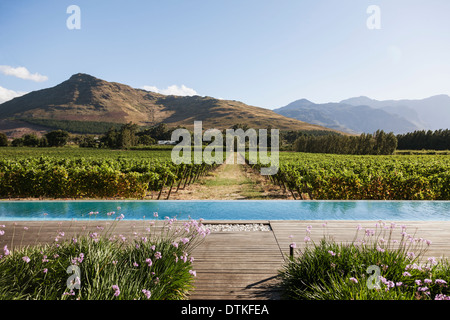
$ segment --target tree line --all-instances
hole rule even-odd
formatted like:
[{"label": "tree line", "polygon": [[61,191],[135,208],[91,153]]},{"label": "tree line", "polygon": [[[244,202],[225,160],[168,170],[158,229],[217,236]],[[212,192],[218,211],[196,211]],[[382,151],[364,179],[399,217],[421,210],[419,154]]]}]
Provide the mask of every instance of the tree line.
[{"label": "tree line", "polygon": [[51,131],[40,137],[33,133],[26,134],[19,138],[16,138],[9,142],[7,137],[4,133],[0,133],[0,146],[8,146],[19,147],[23,146],[30,147],[61,147],[66,145],[69,141],[82,147],[100,148],[124,149],[140,145],[147,146],[157,144],[157,140],[170,140],[173,129],[168,127],[163,123],[143,130],[137,125],[132,123],[128,123],[117,127],[112,127],[104,134],[99,136],[91,135],[72,135],[68,132],[64,130],[57,130]]},{"label": "tree line", "polygon": [[403,134],[397,135],[398,145],[398,149],[405,150],[423,150],[421,149],[430,150],[450,150],[450,129],[439,129],[441,130],[430,131],[420,130]]},{"label": "tree line", "polygon": [[331,135],[317,136],[300,136],[294,141],[293,150],[298,152],[321,153],[346,154],[361,155],[388,155],[393,154],[397,147],[397,137],[392,133],[386,133],[382,130],[378,130],[373,134],[368,134],[364,133],[358,136]]},{"label": "tree line", "polygon": [[33,133],[23,135],[22,137],[13,139],[10,144],[7,137],[4,133],[0,133],[0,146],[6,146],[10,145],[14,147],[28,146],[29,147],[60,147],[66,145],[69,138],[69,133],[65,131],[61,130],[56,130],[49,132],[40,137]]},{"label": "tree line", "polygon": [[[432,131],[425,130],[396,135],[379,130],[372,134],[362,134],[358,136],[346,136],[338,133],[317,130],[312,132],[308,131],[280,131],[280,147],[299,152],[324,153],[349,154],[392,154],[396,149],[405,150],[450,150],[450,129],[444,129]],[[158,140],[171,140],[172,131],[178,128],[170,128],[163,123],[150,127],[143,128],[131,122],[120,126],[111,126],[107,132],[101,135],[74,135],[64,130],[57,130],[51,131],[40,137],[33,133],[24,135],[9,142],[7,136],[0,132],[0,147],[9,145],[18,147],[22,146],[35,147],[61,147],[71,142],[81,147],[123,149],[138,146],[149,146],[157,144]],[[235,124],[230,128],[235,129],[241,128],[245,131],[250,128],[245,124]],[[269,126],[268,131],[268,140],[269,146],[271,139]]]}]

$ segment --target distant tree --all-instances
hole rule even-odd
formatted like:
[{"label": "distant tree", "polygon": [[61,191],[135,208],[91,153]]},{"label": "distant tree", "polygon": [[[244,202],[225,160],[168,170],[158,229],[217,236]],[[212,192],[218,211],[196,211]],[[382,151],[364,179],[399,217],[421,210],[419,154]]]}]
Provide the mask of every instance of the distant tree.
[{"label": "distant tree", "polygon": [[157,143],[156,139],[153,138],[149,135],[142,135],[138,137],[138,144],[143,145],[153,145]]},{"label": "distant tree", "polygon": [[138,142],[138,138],[136,134],[138,127],[137,125],[130,122],[130,123],[123,125],[120,130],[118,136],[117,143],[118,147],[124,149],[124,148],[128,148],[134,146],[136,146]]},{"label": "distant tree", "polygon": [[42,147],[48,147],[48,141],[46,137],[47,136],[42,136],[39,140],[39,145],[37,146]]},{"label": "distant tree", "polygon": [[97,148],[99,143],[98,142],[93,136],[87,136],[82,138],[81,138],[78,143],[80,147],[87,148]]},{"label": "distant tree", "polygon": [[397,146],[397,139],[393,133],[386,134],[383,130],[379,130],[372,135],[363,133],[359,136],[328,135],[316,136],[299,136],[295,141],[293,145],[294,151],[300,152],[323,153],[348,154],[354,154],[365,155],[374,154],[372,155],[383,154],[387,155],[393,153]]},{"label": "distant tree", "polygon": [[69,133],[67,131],[61,130],[57,130],[47,133],[45,136],[48,142],[48,146],[53,147],[60,147],[65,146],[67,142],[69,137]]},{"label": "distant tree", "polygon": [[112,127],[107,131],[107,132],[101,139],[102,144],[108,148],[117,148],[118,146],[118,130]]},{"label": "distant tree", "polygon": [[36,134],[26,134],[22,136],[23,142],[23,146],[32,147],[38,147],[40,139],[39,138]]},{"label": "distant tree", "polygon": [[396,136],[398,141],[398,149],[405,150],[420,150],[424,149],[441,150],[446,150],[450,149],[450,129],[441,129],[433,131],[429,130],[428,131],[422,130],[411,132],[404,134],[400,134]]},{"label": "distant tree", "polygon": [[8,140],[7,135],[1,132],[0,133],[0,147],[7,146],[8,146]]},{"label": "distant tree", "polygon": [[22,137],[21,138],[17,138],[13,139],[13,141],[11,143],[12,146],[15,147],[20,147],[24,145],[24,141]]},{"label": "distant tree", "polygon": [[105,146],[109,148],[114,148],[125,149],[134,146],[138,145],[138,138],[137,134],[138,126],[130,122],[130,123],[122,125],[120,129],[118,130],[114,128],[110,128],[106,134],[101,138],[101,143]]}]

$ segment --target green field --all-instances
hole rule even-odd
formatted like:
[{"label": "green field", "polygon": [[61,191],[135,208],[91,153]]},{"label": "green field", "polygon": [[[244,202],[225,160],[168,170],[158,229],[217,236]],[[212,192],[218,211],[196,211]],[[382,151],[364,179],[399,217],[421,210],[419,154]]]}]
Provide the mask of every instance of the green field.
[{"label": "green field", "polygon": [[293,192],[308,194],[310,199],[344,199],[359,200],[364,199],[387,200],[450,200],[450,155],[404,155],[374,156],[292,153],[280,153],[280,169],[276,175],[272,177],[276,183],[282,184]]},{"label": "green field", "polygon": [[[0,149],[0,197],[97,198],[123,197],[128,198],[144,198],[148,191],[157,191],[169,186],[192,180],[214,168],[214,166],[204,164],[176,165],[171,160],[171,149],[166,147],[154,150],[118,150],[69,147],[57,148],[18,148],[6,147]],[[284,187],[299,199],[304,196],[310,199],[343,199],[360,200],[364,199],[387,200],[450,200],[450,155],[444,154],[395,155],[378,156],[319,154],[288,152],[280,152],[280,167],[277,175],[269,176],[273,183]],[[254,169],[261,169],[261,164],[253,164]]]},{"label": "green field", "polygon": [[74,198],[144,198],[148,191],[157,191],[174,184],[194,179],[203,174],[215,166],[204,163],[200,164],[174,164],[171,159],[171,151],[167,149],[155,150],[117,150],[72,148],[2,148],[0,158],[0,197],[6,198],[17,197]]}]

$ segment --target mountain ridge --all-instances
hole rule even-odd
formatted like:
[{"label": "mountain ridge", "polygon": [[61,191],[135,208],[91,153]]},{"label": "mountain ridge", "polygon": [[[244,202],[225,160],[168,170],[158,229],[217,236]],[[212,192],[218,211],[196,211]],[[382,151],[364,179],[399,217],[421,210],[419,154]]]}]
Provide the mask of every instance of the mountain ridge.
[{"label": "mountain ridge", "polygon": [[195,120],[203,120],[203,128],[210,128],[225,129],[239,123],[245,123],[250,127],[257,129],[270,127],[282,130],[318,130],[335,131],[335,130],[282,116],[268,109],[248,105],[239,101],[218,99],[206,96],[183,96],[165,95],[141,89],[136,89],[124,84],[106,81],[84,73],[78,73],[73,75],[68,79],[55,86],[31,92],[0,104],[0,120],[30,118],[37,119],[96,121],[118,123],[126,123],[131,122],[145,126],[153,125],[163,122],[172,127],[182,126],[191,129]]},{"label": "mountain ridge", "polygon": [[279,114],[300,120],[351,133],[358,134],[363,132],[368,133],[372,133],[379,129],[389,132],[393,132],[397,134],[420,130],[429,130],[446,129],[450,123],[450,96],[441,94],[418,100],[409,99],[397,100],[377,100],[364,96],[354,97],[337,102],[321,103],[317,104],[305,99],[296,100],[282,107],[273,110]]}]

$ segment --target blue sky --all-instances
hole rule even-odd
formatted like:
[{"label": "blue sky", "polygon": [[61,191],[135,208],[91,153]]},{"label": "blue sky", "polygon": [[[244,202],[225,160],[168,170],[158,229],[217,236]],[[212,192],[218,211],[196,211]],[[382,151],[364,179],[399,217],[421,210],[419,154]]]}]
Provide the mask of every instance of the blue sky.
[{"label": "blue sky", "polygon": [[[438,94],[450,94],[450,0],[417,1],[413,0],[286,0],[216,0],[112,1],[96,0],[12,1],[0,1],[0,98],[53,86],[67,79],[74,73],[83,72],[106,80],[124,83],[136,88],[152,88],[164,93],[176,88],[182,93],[244,101],[248,104],[272,109],[302,98],[318,103],[342,100],[351,97],[364,95],[376,99],[416,99]],[[69,30],[66,25],[69,15],[66,11],[71,4],[78,5],[81,10],[81,30]],[[365,22],[372,15],[366,12],[369,5],[377,5],[380,9],[380,29],[369,30]]]}]

